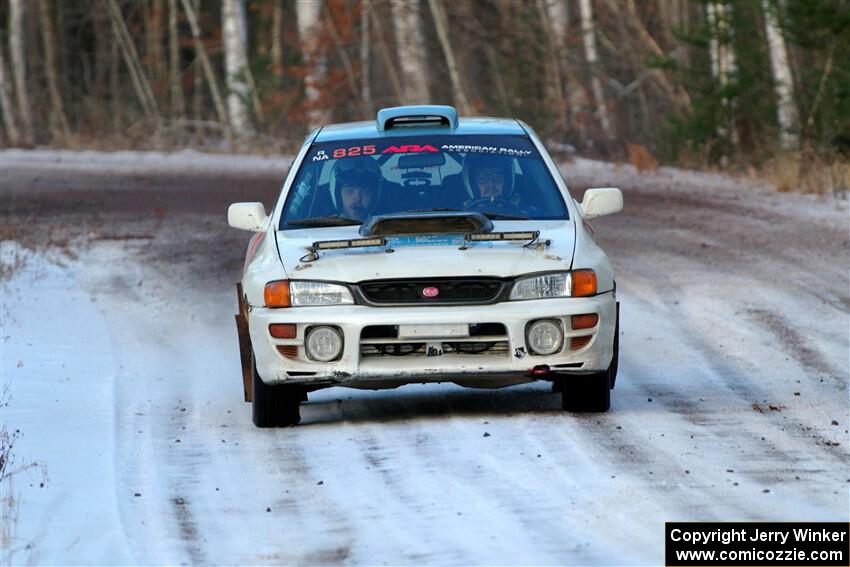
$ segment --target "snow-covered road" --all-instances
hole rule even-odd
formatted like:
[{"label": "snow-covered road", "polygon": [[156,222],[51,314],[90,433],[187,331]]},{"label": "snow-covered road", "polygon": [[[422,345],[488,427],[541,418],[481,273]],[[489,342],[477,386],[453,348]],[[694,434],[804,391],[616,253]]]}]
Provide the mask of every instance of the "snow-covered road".
[{"label": "snow-covered road", "polygon": [[376,392],[336,389],[315,392],[302,410],[302,426],[278,430],[255,430],[241,392],[233,288],[248,235],[227,229],[223,211],[230,200],[271,200],[280,176],[273,167],[257,172],[255,163],[197,161],[196,169],[156,168],[156,159],[134,171],[131,158],[110,167],[109,158],[89,157],[98,167],[39,167],[45,156],[3,156],[2,380],[12,394],[1,421],[23,434],[14,447],[18,464],[36,461],[47,469],[29,469],[3,485],[4,563],[456,564],[660,564],[663,556],[663,522],[677,520],[849,520],[848,383],[850,344],[850,237],[846,204],[772,193],[721,177],[668,171],[640,176],[628,169],[581,160],[563,169],[573,189],[619,183],[625,191],[625,213],[593,223],[596,234],[616,265],[622,309],[620,372],[608,415],[567,415],[545,382],[493,391],[435,385]]}]

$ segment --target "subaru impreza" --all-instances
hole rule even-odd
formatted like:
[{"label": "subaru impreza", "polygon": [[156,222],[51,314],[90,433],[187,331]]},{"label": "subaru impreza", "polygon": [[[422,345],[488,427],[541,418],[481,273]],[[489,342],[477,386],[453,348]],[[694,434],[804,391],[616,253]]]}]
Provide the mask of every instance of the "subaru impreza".
[{"label": "subaru impreza", "polygon": [[300,421],[300,405],[312,391],[335,386],[382,390],[412,383],[452,382],[467,387],[496,388],[539,380],[550,381],[567,411],[607,412],[617,373],[619,312],[612,266],[590,231],[586,220],[622,210],[623,198],[619,188],[589,188],[578,203],[571,195],[555,163],[529,125],[514,119],[462,117],[450,106],[406,106],[380,110],[375,121],[328,125],[311,132],[298,153],[271,212],[260,203],[234,203],[227,212],[230,226],[252,232],[237,293],[239,309],[236,316],[245,400],[253,403],[253,422],[259,427],[294,425]]}]

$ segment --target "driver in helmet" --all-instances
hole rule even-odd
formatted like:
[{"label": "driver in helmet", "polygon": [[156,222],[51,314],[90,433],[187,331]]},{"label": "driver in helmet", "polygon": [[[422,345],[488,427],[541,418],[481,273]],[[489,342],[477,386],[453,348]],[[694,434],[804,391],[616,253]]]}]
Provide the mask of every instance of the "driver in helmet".
[{"label": "driver in helmet", "polygon": [[502,208],[509,207],[512,201],[514,180],[512,161],[503,157],[468,154],[465,158],[463,164],[463,170],[468,192],[471,198],[465,205],[498,206]]},{"label": "driver in helmet", "polygon": [[335,201],[340,215],[349,218],[357,220],[364,220],[369,217],[377,202],[379,179],[377,164],[369,157],[362,160],[345,159],[339,161],[335,167]]}]

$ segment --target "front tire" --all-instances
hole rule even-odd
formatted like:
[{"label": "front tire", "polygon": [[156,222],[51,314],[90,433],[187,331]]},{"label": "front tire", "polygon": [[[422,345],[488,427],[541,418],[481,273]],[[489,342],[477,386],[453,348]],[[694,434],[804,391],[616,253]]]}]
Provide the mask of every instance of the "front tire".
[{"label": "front tire", "polygon": [[619,303],[618,303],[614,334],[612,359],[607,370],[602,372],[586,375],[560,379],[553,383],[553,390],[562,392],[562,408],[567,411],[582,413],[594,412],[599,413],[607,412],[610,408],[610,391],[614,387],[618,370],[619,346]]},{"label": "front tire", "polygon": [[252,359],[253,381],[252,418],[255,426],[262,428],[294,426],[300,422],[300,402],[306,400],[306,390],[302,387],[284,384],[278,385],[267,385],[260,377]]}]

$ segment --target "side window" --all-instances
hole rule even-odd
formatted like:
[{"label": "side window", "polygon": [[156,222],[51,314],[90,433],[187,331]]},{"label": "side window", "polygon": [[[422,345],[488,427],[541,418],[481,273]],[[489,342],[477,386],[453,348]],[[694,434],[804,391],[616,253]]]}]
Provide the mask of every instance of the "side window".
[{"label": "side window", "polygon": [[311,214],[311,209],[317,193],[317,175],[316,166],[310,164],[304,174],[300,176],[298,182],[292,189],[292,194],[290,208],[290,215],[292,219],[308,218]]}]

